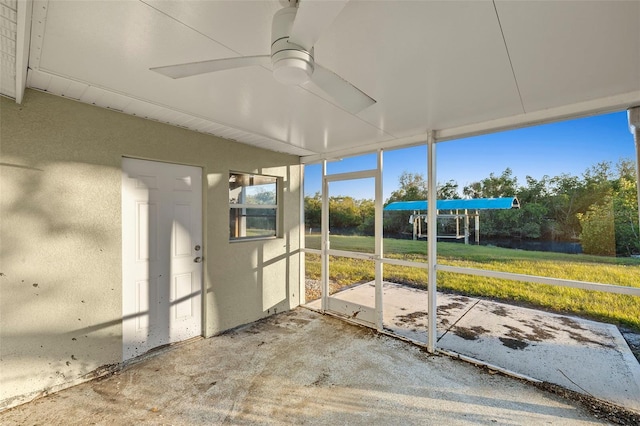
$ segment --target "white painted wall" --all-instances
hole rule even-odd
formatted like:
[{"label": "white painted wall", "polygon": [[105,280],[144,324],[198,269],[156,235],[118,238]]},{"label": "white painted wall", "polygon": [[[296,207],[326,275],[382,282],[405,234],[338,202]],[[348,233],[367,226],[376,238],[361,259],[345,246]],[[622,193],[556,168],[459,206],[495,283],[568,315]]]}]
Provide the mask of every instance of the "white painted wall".
[{"label": "white painted wall", "polygon": [[[122,305],[121,158],[127,156],[203,167],[204,252],[204,334],[209,337],[222,331],[298,305],[299,297],[300,166],[298,157],[276,153],[87,105],[27,89],[23,105],[18,105],[8,99],[0,99],[0,340],[0,409],[31,399],[35,396],[91,378],[99,368],[122,360]],[[268,174],[282,178],[281,239],[229,243],[228,170]]]}]

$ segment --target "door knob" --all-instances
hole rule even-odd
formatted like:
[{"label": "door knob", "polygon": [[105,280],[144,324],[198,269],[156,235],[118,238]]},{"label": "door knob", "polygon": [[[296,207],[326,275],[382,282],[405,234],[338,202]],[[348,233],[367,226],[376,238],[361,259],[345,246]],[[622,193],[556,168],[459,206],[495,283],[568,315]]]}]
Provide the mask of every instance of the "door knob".
[{"label": "door knob", "polygon": [[202,258],[200,257],[196,257],[194,260],[195,263],[200,263],[202,262]]}]

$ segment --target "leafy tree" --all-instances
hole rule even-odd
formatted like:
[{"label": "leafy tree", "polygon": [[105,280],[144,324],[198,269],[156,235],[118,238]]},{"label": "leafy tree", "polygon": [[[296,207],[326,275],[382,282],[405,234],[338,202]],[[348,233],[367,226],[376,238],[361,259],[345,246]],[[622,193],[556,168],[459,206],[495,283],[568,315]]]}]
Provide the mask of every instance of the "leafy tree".
[{"label": "leafy tree", "polygon": [[532,239],[536,239],[542,236],[547,219],[548,208],[541,203],[532,202],[524,204],[519,210],[508,210],[511,212],[515,212],[517,215],[516,229],[514,230],[520,234],[521,238]]},{"label": "leafy tree", "polygon": [[620,159],[616,165],[617,179],[612,182],[614,194],[615,229],[616,237],[616,250],[617,254],[627,256],[640,253],[640,233],[638,219],[638,202],[636,166],[635,162],[629,159]]},{"label": "leafy tree", "polygon": [[578,213],[577,216],[582,227],[582,232],[580,235],[582,246],[584,252],[590,254],[609,256],[615,256],[615,244],[614,217],[613,200],[611,196],[608,196],[600,203],[594,204],[589,207],[586,213]]},{"label": "leafy tree", "polygon": [[363,235],[375,235],[375,201],[368,199],[363,200],[358,200],[358,206],[361,217],[361,222],[358,228],[358,232]]},{"label": "leafy tree", "polygon": [[626,256],[640,253],[640,234],[638,220],[638,206],[636,181],[630,179],[626,176],[621,176],[615,183],[615,190],[613,198],[614,224],[615,232],[616,254]]},{"label": "leafy tree", "polygon": [[600,203],[608,196],[612,194],[613,184],[615,177],[612,166],[610,162],[600,162],[586,170],[583,174],[584,190],[580,195],[578,208],[580,212],[586,212],[591,205]]},{"label": "leafy tree", "polygon": [[[415,201],[428,199],[428,184],[423,174],[404,171],[399,177],[399,188],[392,192],[385,205],[397,201]],[[454,180],[450,180],[444,183],[439,183],[436,185],[437,195],[437,199],[459,199],[460,196],[458,192],[459,186]]]},{"label": "leafy tree", "polygon": [[582,226],[582,232],[580,236],[584,252],[593,254],[629,256],[640,252],[640,233],[638,229],[638,212],[637,185],[635,175],[635,165],[629,160],[620,160],[616,166],[616,175],[610,163],[599,163],[585,172],[585,185],[587,192],[583,198],[589,201],[593,201],[584,214],[579,213],[577,216]]},{"label": "leafy tree", "polygon": [[549,183],[550,179],[549,176],[545,175],[539,181],[530,176],[526,176],[527,186],[519,188],[516,195],[521,204],[524,204],[534,202],[544,204],[549,196]]},{"label": "leafy tree", "polygon": [[634,161],[630,159],[620,159],[616,165],[617,174],[619,178],[624,178],[630,181],[635,182],[636,178],[636,166]]},{"label": "leafy tree", "polygon": [[356,200],[349,196],[336,196],[334,197],[330,197],[329,202],[329,226],[331,229],[340,228],[350,228],[360,226],[362,219]]},{"label": "leafy tree", "polygon": [[574,239],[579,236],[581,227],[577,217],[577,213],[586,211],[581,205],[580,199],[585,191],[584,184],[577,176],[566,174],[562,174],[549,180],[549,195],[548,200],[549,216],[551,221],[552,239]]},{"label": "leafy tree", "polygon": [[428,195],[428,185],[423,175],[419,173],[413,173],[405,171],[399,176],[399,188],[391,193],[390,197],[385,204],[397,201],[407,201],[426,200]]},{"label": "leafy tree", "polygon": [[490,176],[478,182],[474,182],[463,188],[463,194],[470,198],[482,198],[505,197],[512,197],[516,195],[517,189],[517,178],[513,176],[513,172],[511,168],[506,168],[500,176],[495,176],[494,173],[490,173]]},{"label": "leafy tree", "polygon": [[482,183],[479,181],[475,182],[473,182],[463,188],[463,195],[468,198],[484,198],[483,193]]},{"label": "leafy tree", "polygon": [[449,180],[443,184],[438,182],[437,189],[437,199],[459,199],[461,198],[458,192],[459,185],[453,180]]},{"label": "leafy tree", "polygon": [[322,204],[320,192],[316,192],[313,197],[307,196],[304,197],[304,216],[305,224],[306,228],[321,228],[321,210]]}]

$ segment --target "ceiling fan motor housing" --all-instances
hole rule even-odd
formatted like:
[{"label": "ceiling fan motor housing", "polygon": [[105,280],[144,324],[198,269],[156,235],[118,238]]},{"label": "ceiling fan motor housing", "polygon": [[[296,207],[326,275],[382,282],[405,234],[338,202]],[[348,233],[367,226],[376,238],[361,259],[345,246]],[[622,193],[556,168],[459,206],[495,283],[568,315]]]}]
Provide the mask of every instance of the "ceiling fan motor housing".
[{"label": "ceiling fan motor housing", "polygon": [[271,56],[274,78],[282,84],[291,85],[298,85],[308,81],[313,73],[314,67],[313,49],[309,52],[299,45],[289,42],[289,37],[297,11],[296,7],[288,7],[279,10],[274,16],[272,24],[272,47]]}]

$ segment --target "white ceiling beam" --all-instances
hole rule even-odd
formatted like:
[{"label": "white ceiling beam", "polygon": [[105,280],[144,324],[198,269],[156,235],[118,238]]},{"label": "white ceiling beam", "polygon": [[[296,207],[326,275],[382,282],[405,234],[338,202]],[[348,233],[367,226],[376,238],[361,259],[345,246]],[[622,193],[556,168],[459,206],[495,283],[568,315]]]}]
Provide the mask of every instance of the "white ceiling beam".
[{"label": "white ceiling beam", "polygon": [[542,124],[569,119],[624,110],[632,106],[640,105],[640,91],[635,91],[618,95],[552,108],[502,118],[481,123],[477,123],[454,128],[438,130],[435,137],[438,142],[491,133]]},{"label": "white ceiling beam", "polygon": [[[492,133],[569,119],[624,110],[632,106],[640,106],[640,90],[629,93],[533,112],[454,128],[438,130],[435,133],[435,140],[439,142]],[[414,146],[427,143],[430,131],[412,136],[363,145],[347,149],[333,151],[323,154],[315,154],[301,157],[301,164],[307,164],[316,163],[323,160],[333,160],[352,156],[372,153],[380,149],[396,149]]]},{"label": "white ceiling beam", "polygon": [[17,2],[17,24],[16,47],[16,103],[21,104],[23,99],[25,90],[27,83],[27,73],[28,65],[32,15],[33,4],[32,0],[21,0]]},{"label": "white ceiling beam", "polygon": [[325,154],[314,154],[301,157],[301,164],[310,164],[319,162],[323,160],[336,160],[357,155],[373,153],[380,149],[394,149],[420,145],[426,143],[431,132],[426,132],[411,136],[388,140],[380,142],[372,143],[350,148],[332,151]]}]

